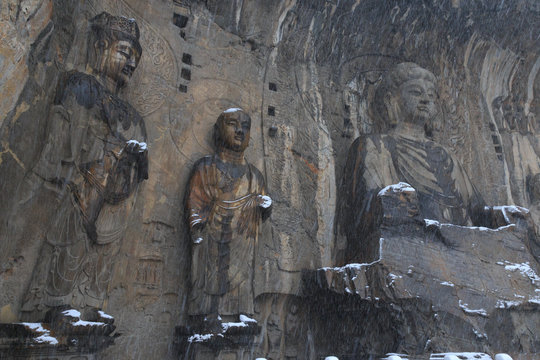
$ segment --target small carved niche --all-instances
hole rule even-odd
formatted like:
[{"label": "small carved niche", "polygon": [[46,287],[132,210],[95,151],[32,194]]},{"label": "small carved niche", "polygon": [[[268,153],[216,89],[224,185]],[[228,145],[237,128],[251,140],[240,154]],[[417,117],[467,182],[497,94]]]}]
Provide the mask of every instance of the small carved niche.
[{"label": "small carved niche", "polygon": [[182,62],[187,65],[192,65],[192,55],[188,53],[183,53],[182,56]]},{"label": "small carved niche", "polygon": [[268,131],[269,136],[271,137],[275,137],[277,134],[278,128],[275,126],[271,126]]},{"label": "small carved niche", "polygon": [[269,83],[269,89],[270,91],[274,91],[277,92],[277,87],[276,83],[270,82]]},{"label": "small carved niche", "polygon": [[187,93],[188,89],[187,85],[180,84],[179,87],[179,89],[178,90],[183,93]]},{"label": "small carved niche", "polygon": [[174,13],[173,18],[173,24],[178,27],[182,29],[186,27],[188,22],[188,18],[187,16],[176,13]]},{"label": "small carved niche", "polygon": [[191,79],[191,70],[190,70],[186,68],[182,68],[181,71],[181,77],[186,80],[190,81]]},{"label": "small carved niche", "polygon": [[147,256],[139,259],[137,265],[137,271],[135,280],[137,284],[142,285],[150,289],[154,289],[160,287],[163,271],[163,262],[161,258],[153,256]]},{"label": "small carved niche", "polygon": [[268,106],[268,115],[271,116],[275,116],[275,107],[271,106]]}]

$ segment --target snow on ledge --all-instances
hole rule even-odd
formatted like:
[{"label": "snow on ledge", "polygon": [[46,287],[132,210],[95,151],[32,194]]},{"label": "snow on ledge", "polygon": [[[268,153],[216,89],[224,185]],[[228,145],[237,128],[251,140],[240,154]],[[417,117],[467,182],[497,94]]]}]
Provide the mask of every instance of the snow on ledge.
[{"label": "snow on ledge", "polygon": [[513,271],[517,271],[516,270],[520,272],[522,276],[527,277],[531,280],[532,284],[535,285],[540,282],[540,278],[530,266],[528,261],[520,264],[518,263],[512,263],[508,261],[503,262],[505,263],[499,262],[497,264],[505,266],[505,270]]},{"label": "snow on ledge", "polygon": [[522,304],[522,302],[520,301],[503,300],[499,299],[496,304],[495,307],[499,309],[507,309],[512,308],[518,306]]},{"label": "snow on ledge", "polygon": [[100,310],[99,309],[98,313],[101,318],[108,319],[114,319],[114,317],[110,315],[109,315],[104,312]]},{"label": "snow on ledge", "polygon": [[332,270],[339,272],[344,272],[347,270],[354,270],[359,271],[368,266],[370,266],[380,262],[382,257],[382,250],[383,246],[384,238],[380,238],[379,241],[379,259],[373,261],[369,263],[350,263],[341,267],[324,267],[317,269],[325,271]]},{"label": "snow on ledge", "polygon": [[48,335],[45,334],[38,337],[34,338],[35,341],[39,343],[47,343],[52,345],[56,345],[58,344],[58,340],[55,338],[49,335]]},{"label": "snow on ledge", "polygon": [[387,353],[384,358],[381,358],[381,360],[407,360],[408,356],[406,354],[394,353]]},{"label": "snow on ledge", "polygon": [[82,314],[78,311],[74,309],[70,309],[62,312],[62,314],[67,316],[76,318],[80,319],[81,315]]},{"label": "snow on ledge", "polygon": [[512,228],[516,226],[515,224],[510,224],[496,228],[494,229],[485,227],[469,226],[464,226],[455,224],[447,223],[440,223],[439,221],[430,219],[424,219],[424,222],[426,227],[431,226],[435,226],[440,229],[440,228],[444,226],[447,227],[454,227],[474,230],[487,231],[495,232]]},{"label": "snow on ledge", "polygon": [[378,196],[383,196],[388,194],[392,192],[396,193],[407,192],[413,192],[417,191],[409,184],[404,182],[399,182],[398,184],[394,184],[387,186],[381,190],[379,191]]},{"label": "snow on ledge", "polygon": [[58,344],[58,340],[50,335],[50,331],[44,328],[43,327],[41,323],[27,323],[23,322],[22,325],[40,334],[40,335],[34,338],[34,340],[38,343],[47,343],[51,345],[56,345]]},{"label": "snow on ledge", "polygon": [[209,340],[215,335],[213,334],[194,334],[188,338],[188,342],[191,343],[196,342],[196,343],[200,342],[204,342]]},{"label": "snow on ledge", "polygon": [[489,355],[485,353],[471,352],[448,352],[446,353],[438,353],[430,355],[430,360],[456,360],[454,359],[463,360],[494,360]]},{"label": "snow on ledge", "polygon": [[484,316],[482,317],[487,317],[488,315],[486,310],[482,309],[470,309],[468,306],[468,304],[464,303],[460,300],[459,301],[459,306],[466,314]]},{"label": "snow on ledge", "polygon": [[257,323],[257,321],[256,320],[249,317],[245,315],[241,314],[239,317],[240,321],[244,323],[250,323],[248,322]]},{"label": "snow on ledge", "polygon": [[244,322],[226,322],[221,324],[224,333],[228,331],[228,329],[233,328],[237,328],[246,327],[249,325]]},{"label": "snow on ledge", "polygon": [[486,205],[485,210],[489,210],[492,208],[493,210],[497,210],[501,211],[503,215],[505,220],[507,223],[511,223],[510,219],[509,214],[520,214],[522,213],[527,214],[529,213],[529,209],[520,206],[510,205],[504,205],[500,206],[495,206],[491,207],[487,206]]},{"label": "snow on ledge", "polygon": [[343,272],[347,270],[354,270],[359,271],[366,267],[374,264],[380,262],[380,259],[374,261],[370,263],[350,263],[345,265],[341,267],[323,267],[318,269],[326,271],[329,270],[333,270],[339,272]]},{"label": "snow on ledge", "polygon": [[71,324],[74,326],[105,326],[106,324],[102,322],[95,322],[89,321],[79,320]]},{"label": "snow on ledge", "polygon": [[[62,312],[63,315],[77,319],[77,321],[71,323],[72,326],[105,326],[106,324],[102,322],[98,322],[86,321],[80,319],[81,315],[82,314],[78,311],[74,309],[69,309]],[[104,318],[111,318],[112,320],[112,317],[101,311],[98,313]]]}]

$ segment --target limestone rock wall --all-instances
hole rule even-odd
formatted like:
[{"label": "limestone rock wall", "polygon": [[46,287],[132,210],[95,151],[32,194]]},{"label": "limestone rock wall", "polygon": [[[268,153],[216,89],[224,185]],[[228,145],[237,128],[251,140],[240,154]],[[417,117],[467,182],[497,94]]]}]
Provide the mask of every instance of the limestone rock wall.
[{"label": "limestone rock wall", "polygon": [[412,61],[432,71],[438,77],[440,109],[433,136],[461,160],[473,183],[489,204],[514,204],[534,208],[538,199],[531,197],[527,181],[539,172],[540,71],[539,42],[540,9],[534,0],[518,0],[510,2],[420,1],[382,3],[378,0],[352,1],[249,0],[149,1],[124,0],[52,1],[3,1],[0,53],[1,82],[0,208],[0,322],[16,321],[48,223],[55,210],[55,200],[42,191],[43,182],[31,172],[42,147],[47,126],[45,122],[59,72],[82,66],[88,19],[103,10],[135,18],[141,29],[142,60],[124,96],[145,118],[148,132],[150,176],[137,194],[136,210],[131,216],[110,287],[106,311],[116,317],[118,332],[123,334],[105,356],[109,358],[165,358],[173,354],[171,346],[174,326],[184,324],[190,256],[182,204],[186,183],[194,161],[212,152],[212,127],[221,110],[238,106],[250,113],[253,121],[247,159],[263,172],[274,203],[272,218],[265,225],[257,253],[256,284],[268,337],[265,345],[268,353],[280,354],[280,325],[300,305],[271,294],[302,295],[301,270],[332,266],[336,252],[343,248],[343,240],[335,233],[337,195],[349,146],[358,135],[378,132],[380,127],[369,107],[382,74],[398,62]]}]

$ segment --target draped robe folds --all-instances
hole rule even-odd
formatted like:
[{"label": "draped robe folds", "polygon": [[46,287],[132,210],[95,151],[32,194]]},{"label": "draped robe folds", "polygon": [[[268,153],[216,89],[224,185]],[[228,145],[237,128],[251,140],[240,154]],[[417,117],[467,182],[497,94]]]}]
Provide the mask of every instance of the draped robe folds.
[{"label": "draped robe folds", "polygon": [[359,242],[374,229],[376,221],[372,215],[378,192],[386,186],[400,182],[409,183],[417,192],[420,214],[423,218],[461,225],[470,225],[476,222],[475,213],[479,213],[485,204],[475,189],[458,161],[440,145],[429,140],[396,135],[371,135],[359,137],[351,146],[344,172],[341,195],[340,224],[341,233],[346,235],[348,242]]},{"label": "draped robe folds", "polygon": [[219,313],[221,315],[253,314],[253,288],[254,254],[261,222],[270,214],[270,208],[264,209],[258,206],[257,195],[266,195],[265,183],[261,173],[251,165],[240,166],[223,163],[217,155],[203,157],[196,163],[189,182],[185,205],[190,232],[197,228],[201,229],[202,242],[192,244],[191,292],[188,311],[190,315],[202,315]]},{"label": "draped robe folds", "polygon": [[146,165],[139,162],[128,162],[123,153],[127,140],[147,141],[144,122],[136,110],[103,87],[93,76],[77,72],[70,72],[59,83],[54,104],[49,114],[48,136],[39,160],[33,170],[35,174],[42,178],[56,200],[56,210],[45,236],[45,241],[22,308],[23,312],[41,311],[45,307],[67,304],[80,308],[85,306],[102,307],[115,257],[119,249],[135,199],[129,196],[137,190],[137,184],[147,177]]}]

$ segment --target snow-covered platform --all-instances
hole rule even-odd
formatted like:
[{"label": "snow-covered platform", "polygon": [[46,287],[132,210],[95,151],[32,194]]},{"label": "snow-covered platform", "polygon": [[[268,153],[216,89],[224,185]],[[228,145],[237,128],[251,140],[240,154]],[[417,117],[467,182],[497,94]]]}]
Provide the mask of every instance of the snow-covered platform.
[{"label": "snow-covered platform", "polygon": [[115,336],[112,334],[115,329],[113,317],[101,311],[96,311],[93,321],[82,320],[80,312],[73,309],[63,308],[50,310],[46,317],[46,321],[42,323],[6,323],[0,324],[0,359],[41,359],[45,358],[64,359],[97,359],[98,353],[114,343]]},{"label": "snow-covered platform", "polygon": [[179,356],[183,359],[204,359],[221,358],[248,359],[252,358],[253,346],[255,339],[260,333],[261,329],[256,320],[244,315],[239,315],[239,319],[223,319],[219,317],[213,321],[206,319],[192,320],[188,326],[180,326],[175,329],[175,343]]}]

